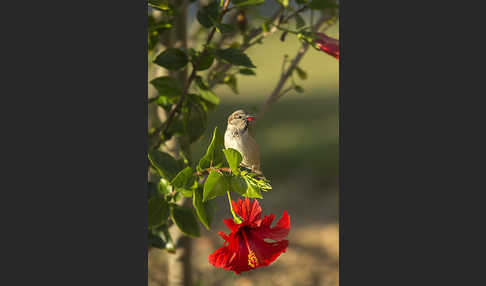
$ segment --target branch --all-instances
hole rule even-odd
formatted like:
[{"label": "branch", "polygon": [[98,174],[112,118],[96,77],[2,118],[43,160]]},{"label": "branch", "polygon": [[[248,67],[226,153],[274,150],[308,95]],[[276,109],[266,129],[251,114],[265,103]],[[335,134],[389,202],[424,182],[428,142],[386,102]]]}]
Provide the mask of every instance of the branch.
[{"label": "branch", "polygon": [[[212,88],[222,80],[226,73],[232,66],[232,64],[224,64],[219,61],[214,70],[217,75],[212,79],[208,79],[209,86]],[[246,50],[255,44],[261,41],[266,35],[261,36],[257,39],[251,43],[251,40],[262,34],[264,28],[260,27],[259,28],[251,30],[247,37],[247,40],[241,45],[240,50],[245,51]],[[278,21],[277,25],[273,26],[277,28],[282,24],[286,23],[298,14],[308,9],[308,5],[304,5],[304,6],[294,12],[288,16]],[[281,7],[274,13],[270,19],[272,23],[276,21],[280,16],[285,9]]]},{"label": "branch", "polygon": [[199,176],[201,176],[207,174],[212,170],[219,172],[223,172],[232,173],[232,172],[231,168],[226,168],[222,167],[224,168],[211,168],[205,169],[201,171],[196,172],[195,174]]},{"label": "branch", "polygon": [[[167,118],[166,122],[158,128],[157,128],[153,134],[153,136],[159,134],[162,130],[162,136],[159,136],[157,141],[153,148],[153,149],[157,149],[163,141],[163,137],[167,137],[167,132],[176,115],[180,112],[180,109],[185,98],[185,94],[186,94],[192,82],[195,78],[197,69],[200,63],[200,58],[193,64],[192,71],[184,88],[183,93],[176,104],[172,108]],[[208,36],[201,54],[205,53],[216,31],[216,27],[213,27]],[[229,1],[224,4],[223,10],[219,17],[218,22],[221,22],[225,13],[228,11]]]},{"label": "branch", "polygon": [[[257,117],[261,118],[271,105],[279,99],[289,91],[281,92],[286,82],[291,75],[293,71],[298,65],[307,51],[309,47],[308,43],[303,43],[301,47],[294,58],[292,59],[290,64],[287,70],[283,72],[276,86],[271,94],[267,100],[263,104]],[[321,15],[320,19],[317,22],[312,28],[313,32],[314,31],[318,30],[321,25],[324,24],[327,19],[326,15]]]}]

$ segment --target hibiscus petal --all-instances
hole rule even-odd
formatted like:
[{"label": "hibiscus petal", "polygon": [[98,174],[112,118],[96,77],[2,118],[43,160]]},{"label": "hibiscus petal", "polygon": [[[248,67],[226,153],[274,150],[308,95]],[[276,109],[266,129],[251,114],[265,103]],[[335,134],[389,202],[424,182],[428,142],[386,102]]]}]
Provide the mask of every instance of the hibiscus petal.
[{"label": "hibiscus petal", "polygon": [[261,238],[269,238],[273,240],[278,241],[282,240],[288,235],[290,228],[290,218],[286,210],[284,210],[282,217],[277,221],[276,225],[272,228],[269,228],[275,217],[274,213],[264,217],[262,223],[261,228],[253,229],[252,231],[258,234]]},{"label": "hibiscus petal", "polygon": [[240,225],[235,223],[233,219],[229,218],[231,219],[223,219],[223,221],[228,228],[233,232],[235,232],[242,226]]},{"label": "hibiscus petal", "polygon": [[230,241],[231,237],[227,235],[223,232],[218,232],[219,235],[226,241]]},{"label": "hibiscus petal", "polygon": [[236,255],[236,253],[235,252],[231,252],[228,246],[225,246],[218,249],[212,253],[209,257],[209,263],[217,267],[219,267],[223,268],[230,271],[231,265]]},{"label": "hibiscus petal", "polygon": [[247,196],[243,202],[240,198],[239,198],[237,202],[232,202],[233,208],[236,213],[237,214],[242,218],[245,224],[249,224],[254,223],[258,220],[260,219],[262,210],[257,200],[255,198],[252,203],[248,197]]},{"label": "hibiscus petal", "polygon": [[276,242],[269,243],[261,239],[257,236],[248,233],[249,238],[248,238],[251,248],[255,253],[258,262],[256,268],[263,266],[267,266],[271,263],[277,258],[284,252],[285,252],[288,246],[288,240],[283,240]]}]

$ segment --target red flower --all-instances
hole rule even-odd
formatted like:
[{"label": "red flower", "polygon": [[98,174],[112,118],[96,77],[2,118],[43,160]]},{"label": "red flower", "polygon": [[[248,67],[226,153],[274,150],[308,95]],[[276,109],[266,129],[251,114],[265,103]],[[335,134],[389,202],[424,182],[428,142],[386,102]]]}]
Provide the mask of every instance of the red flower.
[{"label": "red flower", "polygon": [[[281,218],[273,228],[270,227],[276,215],[272,214],[261,219],[261,214],[262,210],[256,198],[251,204],[250,199],[246,198],[243,202],[239,199],[237,203],[232,200],[233,209],[242,219],[242,224],[236,224],[232,218],[223,221],[232,232],[228,235],[220,231],[219,234],[225,241],[225,246],[218,249],[209,256],[209,261],[212,265],[233,271],[237,274],[270,264],[282,253],[286,251],[288,244],[288,240],[283,239],[288,235],[290,228],[290,218],[285,210]],[[263,239],[270,239],[275,242],[267,242]]]},{"label": "red flower", "polygon": [[335,57],[335,58],[339,59],[339,40],[332,38],[331,38],[326,35],[322,33],[315,33],[316,36],[318,36],[318,39],[315,39],[314,42],[317,46],[320,49],[330,55]]}]

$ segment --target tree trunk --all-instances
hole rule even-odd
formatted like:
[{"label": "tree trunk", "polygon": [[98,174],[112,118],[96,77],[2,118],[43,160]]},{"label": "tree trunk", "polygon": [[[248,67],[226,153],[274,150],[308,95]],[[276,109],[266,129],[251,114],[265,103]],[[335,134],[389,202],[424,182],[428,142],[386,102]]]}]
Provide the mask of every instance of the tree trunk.
[{"label": "tree trunk", "polygon": [[[176,252],[173,254],[168,254],[168,286],[192,286],[191,257],[192,245],[191,238],[181,233],[174,224],[170,229],[170,233],[176,246]],[[171,40],[172,47],[187,49],[187,12],[188,0],[173,0],[172,2],[177,8],[177,15],[174,24],[174,29],[171,30]],[[179,157],[179,150],[187,145],[186,139],[179,136],[175,136],[166,143],[169,152],[177,158]],[[181,86],[185,86],[187,79],[187,68],[181,71],[169,73],[173,76],[180,82]],[[184,196],[178,203],[187,206],[191,204],[191,200],[187,200]]]}]

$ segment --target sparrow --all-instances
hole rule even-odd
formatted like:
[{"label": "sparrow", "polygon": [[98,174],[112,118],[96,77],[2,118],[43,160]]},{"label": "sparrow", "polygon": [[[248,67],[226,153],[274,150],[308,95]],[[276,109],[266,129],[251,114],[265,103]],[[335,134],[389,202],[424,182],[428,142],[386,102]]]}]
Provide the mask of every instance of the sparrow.
[{"label": "sparrow", "polygon": [[260,156],[258,146],[255,139],[252,136],[249,131],[250,122],[256,121],[256,117],[245,112],[245,111],[241,109],[233,112],[228,118],[227,126],[224,137],[224,142],[225,148],[232,148],[237,150],[242,156],[241,166],[248,168],[254,172],[261,175],[262,173],[260,169]]}]

